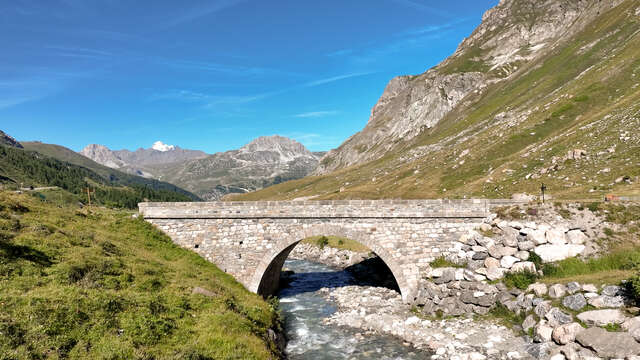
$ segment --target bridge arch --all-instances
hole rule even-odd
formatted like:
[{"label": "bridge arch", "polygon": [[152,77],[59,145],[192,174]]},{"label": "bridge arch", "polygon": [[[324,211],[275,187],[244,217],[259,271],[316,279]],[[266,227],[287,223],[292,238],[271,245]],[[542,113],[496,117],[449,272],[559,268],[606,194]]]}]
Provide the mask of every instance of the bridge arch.
[{"label": "bridge arch", "polygon": [[250,291],[263,295],[270,295],[275,293],[279,286],[279,276],[284,263],[289,254],[298,243],[304,239],[315,236],[334,236],[352,239],[366,246],[379,257],[391,271],[397,283],[404,301],[410,298],[412,289],[399,262],[397,257],[392,256],[389,250],[385,249],[368,234],[362,231],[352,229],[344,225],[334,225],[322,224],[320,225],[300,225],[302,229],[292,229],[284,238],[278,239],[276,243],[255,269],[249,287]]}]

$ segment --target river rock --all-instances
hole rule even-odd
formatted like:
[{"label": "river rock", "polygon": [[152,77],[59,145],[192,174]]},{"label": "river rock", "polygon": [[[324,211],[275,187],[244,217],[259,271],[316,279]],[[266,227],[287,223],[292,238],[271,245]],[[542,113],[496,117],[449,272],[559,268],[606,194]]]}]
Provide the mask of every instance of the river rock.
[{"label": "river rock", "polygon": [[564,324],[557,327],[553,330],[552,337],[557,344],[564,345],[574,341],[577,333],[585,329],[579,323],[573,322],[571,323]]},{"label": "river rock", "polygon": [[542,283],[535,283],[528,286],[526,291],[528,292],[532,291],[538,296],[542,296],[547,294],[548,289],[546,284]]},{"label": "river rock", "polygon": [[512,256],[505,256],[500,260],[500,264],[502,268],[509,269],[516,263],[520,261],[520,259],[516,257]]},{"label": "river rock", "polygon": [[604,329],[597,327],[593,327],[582,331],[576,335],[576,341],[584,347],[594,350],[599,357],[608,358],[623,358],[640,354],[640,344],[630,334],[622,332],[609,332]]},{"label": "river rock", "polygon": [[527,240],[531,241],[532,242],[536,245],[541,245],[547,243],[547,241],[544,230],[539,229],[529,232],[527,235]]},{"label": "river rock", "polygon": [[548,342],[552,340],[553,327],[549,326],[546,322],[545,320],[542,320],[535,326],[534,331],[534,341],[539,342]]},{"label": "river rock", "polygon": [[621,324],[627,320],[627,318],[620,310],[616,309],[610,310],[596,310],[588,311],[581,313],[577,315],[578,319],[589,326],[605,326],[609,324]]},{"label": "river rock", "polygon": [[566,285],[566,289],[569,294],[573,294],[572,295],[581,290],[581,287],[579,283],[575,282],[570,282]]},{"label": "river rock", "polygon": [[552,230],[547,230],[545,235],[546,235],[547,242],[554,245],[562,245],[566,244],[566,237],[564,231],[563,231],[559,229],[550,229]]},{"label": "river rock", "polygon": [[514,264],[511,268],[511,272],[525,272],[525,271],[534,273],[536,272],[536,268],[534,262],[525,261],[523,262],[519,262]]},{"label": "river rock", "polygon": [[562,302],[563,306],[575,311],[578,311],[583,308],[587,305],[587,302],[585,298],[582,294],[574,294],[576,295],[571,295],[564,298]]},{"label": "river rock", "polygon": [[528,315],[525,319],[522,324],[522,327],[525,332],[527,332],[537,324],[537,322],[535,316],[531,315]]},{"label": "river rock", "polygon": [[585,247],[584,245],[566,244],[567,245],[549,244],[547,245],[542,245],[535,247],[534,252],[545,262],[554,262],[558,261],[563,260],[570,257],[574,257],[580,254],[584,251]]},{"label": "river rock", "polygon": [[518,243],[518,249],[522,251],[527,251],[532,250],[535,246],[536,244],[532,241],[530,241],[526,240],[528,241],[523,241]]},{"label": "river rock", "polygon": [[492,257],[487,257],[484,262],[484,266],[487,268],[496,268],[500,267],[500,261]]},{"label": "river rock", "polygon": [[498,280],[504,277],[504,269],[500,268],[488,268],[487,271],[486,277],[491,281]]},{"label": "river rock", "polygon": [[589,299],[588,303],[593,306],[597,308],[619,308],[624,306],[624,299],[620,296],[615,296],[599,295],[601,296],[594,297]]},{"label": "river rock", "polygon": [[549,287],[549,296],[554,299],[557,299],[563,297],[566,293],[566,289],[564,285],[560,284],[556,284]]},{"label": "river rock", "polygon": [[569,244],[579,244],[577,245],[584,244],[588,239],[588,237],[580,230],[571,230],[566,233],[566,237]]},{"label": "river rock", "polygon": [[612,296],[624,295],[624,290],[622,287],[613,285],[607,285],[609,286],[604,286],[602,289],[602,295],[610,296],[614,297]]},{"label": "river rock", "polygon": [[572,316],[560,310],[559,308],[553,307],[545,314],[545,317],[548,321],[548,325],[555,327],[561,325],[567,324],[572,322],[573,320]]},{"label": "river rock", "polygon": [[544,318],[547,312],[552,308],[551,303],[551,301],[543,301],[539,303],[534,307],[534,311],[539,318]]},{"label": "river rock", "polygon": [[630,332],[640,328],[640,316],[636,316],[625,321],[621,326],[623,330],[628,331]]},{"label": "river rock", "polygon": [[478,251],[472,254],[472,260],[483,260],[487,258],[488,257],[488,253],[485,251]]}]

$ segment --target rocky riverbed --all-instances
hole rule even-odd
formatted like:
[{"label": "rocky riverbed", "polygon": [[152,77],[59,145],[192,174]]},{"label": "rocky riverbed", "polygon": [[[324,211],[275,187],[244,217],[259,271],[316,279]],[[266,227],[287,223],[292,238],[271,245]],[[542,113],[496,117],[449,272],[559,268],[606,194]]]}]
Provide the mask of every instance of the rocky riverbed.
[{"label": "rocky riverbed", "polygon": [[339,249],[328,246],[321,247],[306,243],[299,243],[292,251],[289,256],[290,259],[294,259],[310,261],[320,263],[338,269],[344,269],[350,266],[360,263],[365,260],[372,257],[371,253],[357,252],[343,249]]},{"label": "rocky riverbed", "polygon": [[378,287],[347,286],[333,289],[325,288],[321,290],[324,295],[337,303],[338,311],[326,319],[326,323],[362,329],[364,336],[371,333],[379,333],[393,335],[411,343],[418,348],[433,352],[432,359],[518,359],[531,358],[526,351],[531,342],[516,334],[510,329],[491,321],[475,320],[471,317],[466,317],[443,319],[429,319],[417,316],[408,305],[403,304],[400,294],[392,290]]}]

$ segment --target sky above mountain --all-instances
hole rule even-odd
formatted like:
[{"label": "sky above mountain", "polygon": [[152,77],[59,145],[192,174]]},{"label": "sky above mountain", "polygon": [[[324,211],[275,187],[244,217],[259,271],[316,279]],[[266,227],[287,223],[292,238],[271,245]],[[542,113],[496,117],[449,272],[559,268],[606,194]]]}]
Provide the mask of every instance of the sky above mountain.
[{"label": "sky above mountain", "polygon": [[294,138],[312,150],[326,150],[336,147],[366,124],[371,110],[392,76],[422,73],[452,53],[460,42],[479,24],[484,11],[497,4],[497,0],[432,1],[422,0],[353,0],[295,1],[219,0],[201,1],[47,0],[13,0],[0,2],[0,44],[3,53],[0,59],[0,129],[20,140],[36,140],[63,145],[78,150],[90,143],[104,144],[112,149],[148,147],[157,140],[210,153],[238,148],[258,136],[278,134]]}]

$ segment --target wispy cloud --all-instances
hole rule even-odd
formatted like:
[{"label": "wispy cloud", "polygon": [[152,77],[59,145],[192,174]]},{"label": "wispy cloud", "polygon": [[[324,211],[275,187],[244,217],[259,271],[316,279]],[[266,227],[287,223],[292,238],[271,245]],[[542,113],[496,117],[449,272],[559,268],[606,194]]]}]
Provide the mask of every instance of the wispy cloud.
[{"label": "wispy cloud", "polygon": [[308,82],[302,85],[302,87],[313,87],[330,83],[347,79],[351,78],[364,76],[369,75],[375,72],[355,72],[357,73],[352,73],[335,76],[316,80]]},{"label": "wispy cloud", "polygon": [[374,62],[381,57],[396,53],[404,50],[428,45],[430,41],[446,36],[455,29],[457,25],[470,21],[470,18],[459,18],[444,23],[427,25],[422,27],[408,29],[395,33],[385,41],[380,41],[364,44],[360,47],[350,49],[338,50],[325,55],[329,57],[343,57],[359,64],[368,64]]},{"label": "wispy cloud", "polygon": [[250,66],[232,65],[220,63],[188,60],[181,59],[159,58],[152,59],[159,64],[175,68],[189,70],[203,71],[220,73],[232,75],[247,76],[260,76],[275,75],[280,76],[284,75],[298,77],[304,76],[302,74],[271,68],[256,66]]},{"label": "wispy cloud", "polygon": [[180,15],[174,17],[166,23],[166,27],[173,27],[184,23],[191,22],[203,17],[208,16],[246,1],[247,0],[216,0],[218,1],[205,2],[204,5],[192,7],[188,9]]},{"label": "wispy cloud", "polygon": [[339,111],[331,110],[333,111],[321,111],[307,112],[294,115],[293,117],[300,118],[318,118],[336,115],[339,114]]},{"label": "wispy cloud", "polygon": [[419,0],[391,0],[391,1],[404,6],[409,7],[422,12],[425,12],[447,18],[453,16],[448,12],[428,5],[424,3]]},{"label": "wispy cloud", "polygon": [[243,95],[219,95],[209,94],[182,89],[173,89],[159,93],[154,94],[149,97],[150,101],[165,100],[173,100],[200,103],[208,107],[212,107],[225,104],[234,105],[244,104],[256,101],[261,100],[292,91],[307,88],[314,87],[351,78],[369,75],[375,72],[360,72],[341,75],[315,80],[293,86],[271,91],[253,94]]}]

